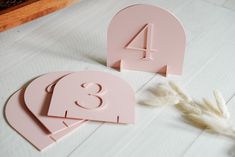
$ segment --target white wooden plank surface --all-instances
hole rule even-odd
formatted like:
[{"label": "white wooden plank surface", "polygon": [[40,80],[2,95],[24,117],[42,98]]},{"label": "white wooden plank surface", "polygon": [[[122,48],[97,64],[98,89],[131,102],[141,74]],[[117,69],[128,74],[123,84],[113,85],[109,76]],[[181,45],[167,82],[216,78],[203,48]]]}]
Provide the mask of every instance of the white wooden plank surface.
[{"label": "white wooden plank surface", "polygon": [[227,0],[224,4],[223,6],[229,9],[235,10],[235,0]]},{"label": "white wooden plank surface", "polygon": [[235,99],[235,73],[234,69],[235,65],[235,13],[232,0],[150,0],[131,0],[125,1],[111,0],[83,0],[81,3],[40,19],[0,34],[0,108],[3,113],[5,103],[10,95],[28,81],[41,74],[49,71],[95,69],[110,72],[128,81],[136,92],[137,103],[136,108],[136,123],[132,125],[120,125],[92,122],[88,122],[69,137],[58,143],[43,153],[39,152],[13,130],[9,127],[4,118],[4,114],[0,115],[0,156],[15,156],[19,157],[36,156],[103,156],[167,156],[171,157],[184,156],[234,156],[234,142],[223,137],[206,133],[183,122],[178,112],[173,107],[159,108],[152,108],[141,105],[141,101],[150,98],[149,89],[154,87],[156,83],[165,79],[161,76],[149,73],[133,71],[124,71],[120,73],[105,66],[106,48],[106,31],[111,18],[118,11],[126,6],[137,3],[143,3],[154,4],[168,9],[176,14],[184,25],[187,36],[187,46],[184,67],[184,75],[180,77],[169,77],[179,82],[195,97],[211,96],[211,91],[215,88],[219,88],[223,93],[233,114]]}]

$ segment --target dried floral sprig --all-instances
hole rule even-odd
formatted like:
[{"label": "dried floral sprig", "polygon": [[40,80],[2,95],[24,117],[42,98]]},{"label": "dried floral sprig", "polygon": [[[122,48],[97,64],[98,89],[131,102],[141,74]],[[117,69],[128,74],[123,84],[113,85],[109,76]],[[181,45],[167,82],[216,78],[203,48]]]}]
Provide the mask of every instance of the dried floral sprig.
[{"label": "dried floral sprig", "polygon": [[169,88],[170,87],[165,85],[165,84],[158,84],[155,91],[154,92],[155,97],[154,98],[147,101],[145,101],[145,104],[153,106],[154,106],[171,105],[179,103],[179,99],[175,92]]},{"label": "dried floral sprig", "polygon": [[177,109],[182,113],[183,118],[184,118],[190,123],[195,126],[203,129],[207,129],[208,131],[221,134],[227,136],[235,137],[235,129],[232,124],[230,118],[230,114],[226,105],[226,103],[222,95],[219,91],[215,90],[214,93],[215,101],[217,103],[213,103],[207,99],[203,99],[201,102],[194,100],[189,96],[177,85],[173,82],[170,82],[166,84],[161,84],[157,86],[156,92],[158,93],[155,98],[154,100],[146,102],[150,105],[158,106],[169,105],[176,105]]}]

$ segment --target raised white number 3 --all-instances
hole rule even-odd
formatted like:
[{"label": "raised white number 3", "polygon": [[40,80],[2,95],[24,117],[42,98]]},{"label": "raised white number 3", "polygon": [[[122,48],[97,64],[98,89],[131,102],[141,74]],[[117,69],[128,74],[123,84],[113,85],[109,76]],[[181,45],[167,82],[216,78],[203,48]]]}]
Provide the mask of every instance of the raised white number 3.
[{"label": "raised white number 3", "polygon": [[152,60],[152,52],[157,52],[157,50],[156,49],[152,49],[152,40],[153,24],[146,24],[135,36],[127,45],[126,48],[129,49],[133,50],[142,51],[144,52],[144,54],[142,58],[144,60]]}]

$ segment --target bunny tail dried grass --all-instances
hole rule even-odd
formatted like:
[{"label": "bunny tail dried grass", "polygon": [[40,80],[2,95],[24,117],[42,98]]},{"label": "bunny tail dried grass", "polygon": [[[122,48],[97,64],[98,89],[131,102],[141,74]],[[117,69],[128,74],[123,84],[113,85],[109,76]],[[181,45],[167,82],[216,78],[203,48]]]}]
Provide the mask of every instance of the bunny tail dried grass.
[{"label": "bunny tail dried grass", "polygon": [[174,96],[170,96],[166,97],[158,97],[150,100],[146,100],[143,102],[147,105],[152,106],[160,106],[173,105],[178,103],[179,102],[178,98],[177,98]]},{"label": "bunny tail dried grass", "polygon": [[219,91],[215,90],[214,92],[215,104],[207,99],[202,99],[202,101],[198,101],[194,100],[189,96],[177,85],[171,81],[166,84],[161,84],[157,87],[154,99],[150,101],[146,101],[150,104],[154,106],[172,105],[176,105],[176,107],[181,113],[183,118],[189,123],[196,127],[203,129],[207,129],[208,131],[220,134],[227,136],[235,137],[235,130],[230,120],[230,114],[226,105],[226,103],[222,95]]},{"label": "bunny tail dried grass", "polygon": [[196,101],[194,100],[189,102],[187,101],[183,101],[176,105],[177,109],[180,110],[184,119],[191,124],[199,128],[203,128],[208,130],[208,131],[220,134],[227,136],[235,137],[235,131],[231,122],[229,118],[230,116],[229,112],[224,99],[222,95],[219,91],[214,91],[214,95],[216,100],[216,104],[213,103],[206,99],[205,100],[204,98],[202,102]]},{"label": "bunny tail dried grass", "polygon": [[176,108],[184,114],[188,114],[192,113],[197,114],[201,114],[202,113],[200,109],[200,108],[197,107],[197,106],[183,102],[179,102],[181,103],[176,104]]},{"label": "bunny tail dried grass", "polygon": [[196,127],[201,129],[205,129],[207,126],[205,124],[198,115],[194,114],[185,114],[181,116],[186,120],[186,122]]},{"label": "bunny tail dried grass", "polygon": [[221,93],[217,90],[215,90],[214,93],[214,97],[215,97],[218,108],[219,109],[222,116],[226,118],[229,118],[230,117],[230,113],[229,113],[227,108],[226,103]]},{"label": "bunny tail dried grass", "polygon": [[168,85],[169,83],[169,85],[172,89],[173,90],[177,93],[179,97],[185,101],[189,102],[192,101],[191,97],[190,97],[184,92],[183,91],[177,84],[172,81],[169,81]]},{"label": "bunny tail dried grass", "polygon": [[161,106],[170,105],[174,105],[178,103],[179,103],[179,99],[178,97],[170,87],[166,84],[158,84],[154,92],[153,91],[154,97],[154,98],[150,100],[146,100],[143,102],[147,105],[154,106]]},{"label": "bunny tail dried grass", "polygon": [[213,105],[215,104],[213,103],[209,100],[204,98],[203,101],[204,104],[208,109],[209,110],[217,115],[221,115],[220,110],[219,110],[217,105]]}]

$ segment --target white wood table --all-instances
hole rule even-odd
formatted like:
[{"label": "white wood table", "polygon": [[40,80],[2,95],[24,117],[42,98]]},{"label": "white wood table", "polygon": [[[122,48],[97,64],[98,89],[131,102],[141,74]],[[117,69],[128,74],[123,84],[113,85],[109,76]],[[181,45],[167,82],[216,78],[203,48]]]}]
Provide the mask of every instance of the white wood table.
[{"label": "white wood table", "polygon": [[[230,110],[235,125],[235,0],[121,0],[85,0],[73,6],[0,34],[0,105],[1,109],[0,120],[0,157],[30,157],[45,156],[62,157],[66,156],[73,157],[106,157],[123,156],[174,157],[214,157],[235,156],[235,141],[222,136],[211,134],[191,126],[183,121],[179,113],[174,107],[154,108],[141,105],[141,100],[150,98],[148,90],[164,79],[162,76],[150,73],[131,71],[118,72],[105,66],[106,58],[106,34],[108,25],[112,17],[122,8],[135,3],[145,3],[157,5],[170,10],[181,20],[185,27],[187,38],[187,44],[183,75],[179,77],[170,77],[181,84],[190,94],[197,98],[206,97],[212,98],[212,89],[219,89],[224,95]],[[132,125],[118,125],[105,123],[89,122],[81,127],[73,134],[55,145],[44,152],[39,152],[29,143],[12,129],[7,123],[4,117],[4,107],[9,96],[30,80],[41,74],[52,71],[72,70],[77,71],[86,69],[99,70],[110,72],[123,78],[131,84],[135,91],[138,104],[136,106],[136,123]]]}]

